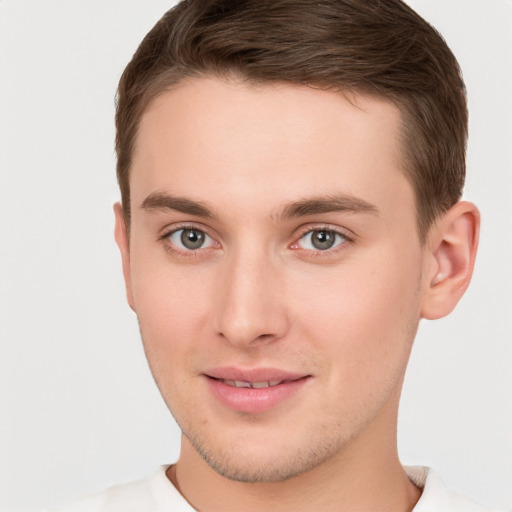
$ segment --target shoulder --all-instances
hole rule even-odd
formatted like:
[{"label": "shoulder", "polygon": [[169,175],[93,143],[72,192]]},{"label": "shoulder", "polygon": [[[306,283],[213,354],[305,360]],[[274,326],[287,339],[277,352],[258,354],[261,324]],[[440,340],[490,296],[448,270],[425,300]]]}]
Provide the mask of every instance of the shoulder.
[{"label": "shoulder", "polygon": [[420,466],[412,466],[404,468],[410,480],[423,490],[421,497],[412,512],[497,512],[478,505],[464,496],[451,490],[447,489],[435,471],[429,468]]},{"label": "shoulder", "polygon": [[194,512],[194,510],[179,493],[165,475],[168,466],[162,466],[150,476],[136,481],[110,487],[100,492],[84,497],[65,506],[51,509],[46,512],[179,512]]}]

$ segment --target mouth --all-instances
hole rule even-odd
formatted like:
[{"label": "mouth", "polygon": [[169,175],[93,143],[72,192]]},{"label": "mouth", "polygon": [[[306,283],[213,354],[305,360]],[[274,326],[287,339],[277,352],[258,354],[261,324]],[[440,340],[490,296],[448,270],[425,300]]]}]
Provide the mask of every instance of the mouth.
[{"label": "mouth", "polygon": [[224,379],[216,379],[229,386],[239,388],[246,388],[261,389],[278,386],[283,383],[294,381],[292,380],[277,380],[265,381],[253,382],[236,380]]},{"label": "mouth", "polygon": [[209,390],[218,403],[234,411],[253,414],[257,414],[272,410],[293,398],[299,397],[301,391],[312,377],[311,375],[297,374],[275,369],[258,369],[243,371],[232,368],[221,368],[209,371],[204,375],[207,379]]}]

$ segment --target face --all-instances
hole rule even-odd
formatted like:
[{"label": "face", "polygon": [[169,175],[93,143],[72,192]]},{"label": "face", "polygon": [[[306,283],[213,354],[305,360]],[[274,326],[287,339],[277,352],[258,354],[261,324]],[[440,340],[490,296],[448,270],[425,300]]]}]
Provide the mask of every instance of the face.
[{"label": "face", "polygon": [[[375,444],[396,426],[396,408],[403,376],[420,315],[424,258],[417,234],[413,189],[402,171],[399,111],[385,100],[357,95],[348,98],[339,94],[290,85],[253,86],[212,79],[194,79],[156,98],[142,117],[130,180],[132,214],[129,244],[120,236],[129,301],[137,314],[149,363],[161,392],[188,441],[218,473],[241,481],[278,481],[306,471],[348,453],[362,439]],[[118,232],[122,232],[122,215],[117,209]]]}]

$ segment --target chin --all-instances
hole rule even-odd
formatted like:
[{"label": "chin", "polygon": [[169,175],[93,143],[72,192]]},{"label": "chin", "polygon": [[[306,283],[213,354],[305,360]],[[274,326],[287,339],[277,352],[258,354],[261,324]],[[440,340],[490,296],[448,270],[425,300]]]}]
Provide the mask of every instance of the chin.
[{"label": "chin", "polygon": [[299,448],[291,446],[282,445],[278,448],[259,440],[251,445],[246,443],[242,446],[232,446],[228,449],[221,450],[212,450],[205,446],[205,443],[189,438],[190,442],[211,469],[220,475],[233,481],[248,483],[272,483],[285,481],[305,473],[324,463],[336,454],[340,449],[341,441],[329,442],[325,439],[316,443],[311,439],[306,443],[298,443]]}]

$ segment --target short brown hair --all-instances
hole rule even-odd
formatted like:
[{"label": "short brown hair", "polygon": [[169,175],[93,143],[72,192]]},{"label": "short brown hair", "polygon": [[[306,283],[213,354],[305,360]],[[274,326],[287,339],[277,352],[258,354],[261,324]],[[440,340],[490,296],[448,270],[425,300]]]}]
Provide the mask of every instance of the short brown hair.
[{"label": "short brown hair", "polygon": [[405,171],[415,191],[419,234],[422,241],[435,218],[457,202],[461,195],[465,177],[465,154],[467,135],[467,113],[465,87],[457,61],[439,33],[401,0],[183,0],[163,16],[143,40],[121,77],[117,98],[116,129],[117,173],[126,221],[130,221],[129,173],[141,116],[150,101],[185,78],[197,76],[238,76],[252,83],[285,82],[336,91],[350,90],[382,96],[395,103],[401,111],[403,122],[403,146],[405,157]]}]

